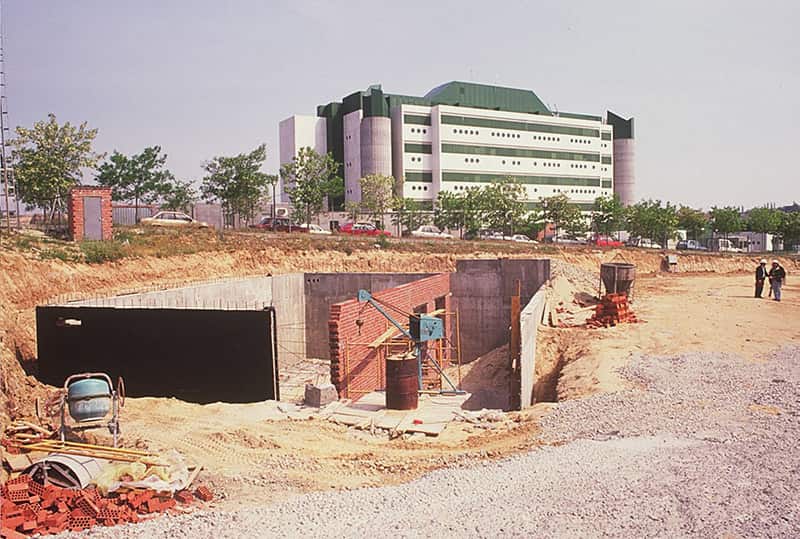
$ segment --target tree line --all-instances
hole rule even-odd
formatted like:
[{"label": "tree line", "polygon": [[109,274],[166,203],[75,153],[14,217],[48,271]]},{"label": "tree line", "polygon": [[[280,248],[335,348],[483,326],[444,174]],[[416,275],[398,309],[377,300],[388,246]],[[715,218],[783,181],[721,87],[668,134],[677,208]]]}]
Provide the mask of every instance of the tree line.
[{"label": "tree line", "polygon": [[[384,215],[391,214],[393,224],[411,231],[428,222],[470,238],[484,230],[535,235],[549,223],[557,233],[578,236],[589,232],[610,236],[625,229],[630,235],[664,242],[675,237],[678,228],[686,230],[690,239],[695,239],[708,230],[724,236],[742,229],[775,234],[789,244],[800,243],[800,212],[789,213],[771,208],[753,208],[744,214],[734,207],[714,207],[708,212],[656,200],[645,200],[625,208],[616,197],[597,197],[590,212],[581,211],[565,194],[544,197],[531,206],[526,200],[525,188],[512,177],[457,192],[441,191],[431,205],[399,195],[399,183],[392,176],[368,175],[360,180],[361,203],[338,207],[344,195],[344,182],[339,174],[341,167],[330,154],[321,155],[310,148],[301,148],[292,162],[282,165],[279,174],[293,207],[294,219],[308,223],[325,209],[346,210],[354,220],[360,215],[368,215],[385,226]],[[167,156],[157,144],[127,156],[115,150],[110,156],[95,152],[92,147],[98,131],[86,125],[59,124],[52,113],[46,120],[34,123],[33,128],[17,127],[15,138],[10,141],[12,163],[20,200],[30,206],[44,208],[50,216],[65,210],[67,191],[92,172],[99,185],[112,187],[113,200],[133,203],[137,209],[142,204],[156,204],[169,209],[185,209],[199,198],[221,203],[227,212],[248,221],[254,218],[260,206],[276,196],[275,190],[279,176],[262,172],[267,153],[265,144],[233,156],[217,156],[201,164],[205,174],[196,181],[175,178],[166,166]]]}]

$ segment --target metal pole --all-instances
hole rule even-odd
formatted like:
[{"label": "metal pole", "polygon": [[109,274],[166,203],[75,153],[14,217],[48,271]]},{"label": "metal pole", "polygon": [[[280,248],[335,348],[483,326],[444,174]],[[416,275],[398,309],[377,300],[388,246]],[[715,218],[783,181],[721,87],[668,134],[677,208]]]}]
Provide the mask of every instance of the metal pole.
[{"label": "metal pole", "polygon": [[9,231],[11,230],[8,166],[6,153],[5,120],[6,113],[5,100],[5,74],[3,38],[4,38],[2,28],[4,21],[2,14],[2,6],[0,3],[0,164],[2,167],[2,175],[4,186],[5,205],[6,217],[6,226]]}]

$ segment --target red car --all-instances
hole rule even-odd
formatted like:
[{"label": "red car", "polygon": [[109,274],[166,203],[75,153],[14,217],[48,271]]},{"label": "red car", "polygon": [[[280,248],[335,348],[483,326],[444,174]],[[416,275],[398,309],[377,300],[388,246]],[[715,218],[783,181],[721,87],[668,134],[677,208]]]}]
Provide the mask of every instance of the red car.
[{"label": "red car", "polygon": [[390,232],[384,230],[380,230],[370,223],[359,222],[357,223],[349,223],[342,225],[340,231],[345,234],[360,236],[391,236]]},{"label": "red car", "polygon": [[259,223],[250,225],[250,228],[255,228],[268,231],[281,232],[308,232],[308,229],[296,224],[292,223],[290,219],[283,217],[274,218],[268,217],[264,217]]},{"label": "red car", "polygon": [[590,241],[591,244],[601,247],[623,247],[623,242],[619,241],[607,236],[600,235],[592,238]]}]

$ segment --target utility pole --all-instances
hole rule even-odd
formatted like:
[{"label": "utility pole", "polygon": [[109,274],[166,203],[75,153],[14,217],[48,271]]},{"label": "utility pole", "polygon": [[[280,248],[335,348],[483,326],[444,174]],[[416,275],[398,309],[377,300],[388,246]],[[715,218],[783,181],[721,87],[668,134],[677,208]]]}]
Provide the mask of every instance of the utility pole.
[{"label": "utility pole", "polygon": [[4,28],[5,22],[2,12],[2,3],[0,3],[0,167],[2,175],[4,202],[4,207],[6,222],[6,227],[10,232],[11,228],[11,216],[12,200],[15,207],[16,221],[16,227],[20,228],[19,201],[16,185],[12,186],[7,154],[6,133],[9,129],[7,125],[7,107],[4,40],[5,36]]}]

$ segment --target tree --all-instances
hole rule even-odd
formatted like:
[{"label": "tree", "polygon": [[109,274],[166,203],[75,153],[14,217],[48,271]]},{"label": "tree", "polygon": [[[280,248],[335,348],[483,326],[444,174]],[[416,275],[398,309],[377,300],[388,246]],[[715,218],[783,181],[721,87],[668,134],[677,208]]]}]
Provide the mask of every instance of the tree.
[{"label": "tree", "polygon": [[153,146],[144,149],[141,153],[128,157],[116,151],[98,169],[96,180],[100,185],[112,187],[112,200],[133,202],[135,209],[135,218],[138,222],[140,201],[150,205],[156,202],[164,195],[172,194],[174,177],[170,171],[165,168],[167,154],[161,154],[161,146]]},{"label": "tree", "polygon": [[311,218],[321,212],[326,197],[332,199],[337,197],[343,193],[343,180],[337,176],[338,166],[330,153],[322,156],[309,147],[302,147],[291,163],[284,164],[281,168],[280,174],[296,212],[303,216],[306,225],[310,223]]},{"label": "tree", "polygon": [[612,196],[603,196],[595,198],[595,208],[592,214],[592,227],[596,233],[607,236],[611,236],[621,228],[624,217],[624,207],[621,203],[617,193]]},{"label": "tree", "polygon": [[669,203],[664,204],[659,200],[648,200],[626,207],[626,228],[632,237],[646,238],[663,242],[665,247],[669,239],[673,239],[676,235],[678,223],[677,208]]},{"label": "tree", "polygon": [[465,221],[465,204],[466,196],[461,194],[443,190],[438,193],[434,208],[434,224],[439,228],[443,230],[447,229],[454,230],[458,229],[462,238]]},{"label": "tree", "polygon": [[429,215],[423,210],[423,206],[421,202],[410,198],[400,197],[395,197],[393,200],[392,209],[394,213],[392,217],[392,221],[394,225],[399,227],[401,237],[404,230],[412,231],[429,222]]},{"label": "tree", "polygon": [[703,211],[681,205],[677,211],[678,227],[687,231],[687,239],[696,239],[703,231],[708,223],[708,219]]},{"label": "tree", "polygon": [[359,180],[361,195],[361,209],[369,213],[372,219],[380,219],[383,226],[384,214],[391,208],[393,201],[393,196],[395,181],[394,177],[377,174],[371,174],[364,177]]},{"label": "tree", "polygon": [[722,235],[726,238],[732,232],[741,230],[743,226],[739,209],[735,207],[723,207],[725,208],[712,207],[711,213],[711,222],[713,230],[717,233]]},{"label": "tree", "polygon": [[748,229],[755,232],[775,234],[779,231],[781,224],[783,215],[781,211],[773,208],[762,207],[752,209],[748,212],[747,223]]},{"label": "tree", "polygon": [[791,246],[800,244],[800,212],[782,212],[781,220],[781,224],[779,225],[778,232],[784,243],[784,249],[788,250]]},{"label": "tree", "polygon": [[176,180],[163,186],[159,194],[163,206],[167,209],[186,211],[191,204],[195,201],[197,195],[194,187],[191,182],[187,181]]},{"label": "tree", "polygon": [[547,222],[552,223],[555,231],[556,241],[560,229],[568,229],[573,228],[574,222],[583,218],[578,207],[570,203],[567,195],[563,193],[549,197],[541,197],[541,214],[543,219]]},{"label": "tree", "polygon": [[70,187],[79,183],[82,178],[82,169],[93,168],[104,155],[93,152],[92,144],[97,134],[97,129],[88,129],[86,121],[77,126],[68,123],[58,125],[55,114],[49,114],[47,120],[34,123],[33,128],[16,127],[17,138],[8,143],[14,148],[12,155],[20,200],[30,205],[45,208],[52,219],[57,210],[64,211],[66,195]]},{"label": "tree", "polygon": [[236,214],[248,221],[252,220],[257,206],[266,194],[269,183],[269,176],[259,170],[266,159],[266,146],[262,144],[250,153],[244,153],[231,157],[216,157],[203,165],[207,175],[203,178],[201,188],[203,196],[206,200],[219,200],[230,214]]},{"label": "tree", "polygon": [[525,215],[525,188],[511,177],[490,183],[482,188],[482,206],[484,219],[487,228],[502,231],[506,236],[514,232],[515,224],[523,223]]}]

